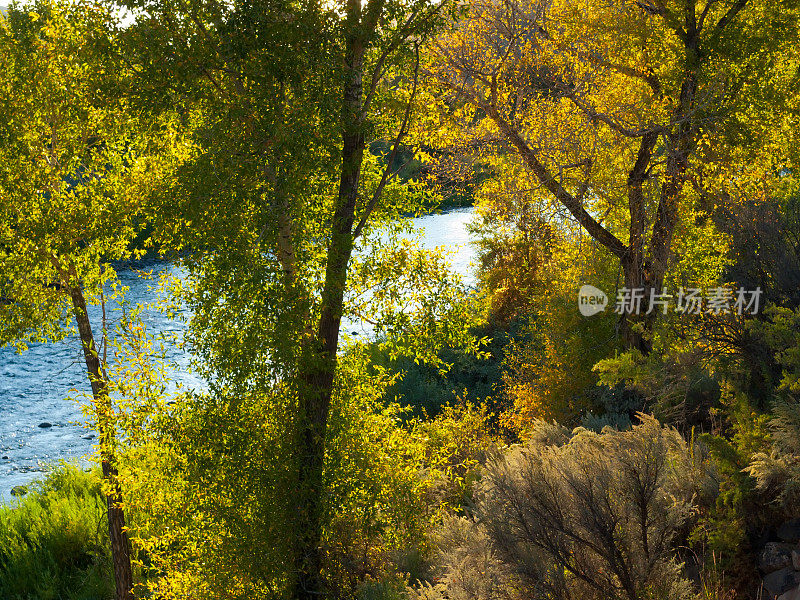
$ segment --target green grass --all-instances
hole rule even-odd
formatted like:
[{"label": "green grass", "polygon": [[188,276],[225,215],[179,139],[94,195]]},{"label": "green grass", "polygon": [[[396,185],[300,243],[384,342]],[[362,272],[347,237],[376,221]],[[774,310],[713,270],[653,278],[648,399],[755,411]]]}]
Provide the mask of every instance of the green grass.
[{"label": "green grass", "polygon": [[113,582],[110,576],[110,557],[105,510],[105,502],[98,474],[64,464],[51,471],[44,480],[29,486],[30,493],[6,506],[0,505],[0,599],[7,600],[102,600],[113,597]]}]

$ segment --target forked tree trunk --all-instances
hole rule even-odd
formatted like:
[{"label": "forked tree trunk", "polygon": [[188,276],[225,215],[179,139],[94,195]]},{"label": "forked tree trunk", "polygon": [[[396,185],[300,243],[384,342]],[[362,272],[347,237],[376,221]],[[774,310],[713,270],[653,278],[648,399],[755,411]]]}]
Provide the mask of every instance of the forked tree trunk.
[{"label": "forked tree trunk", "polygon": [[[620,314],[620,334],[625,349],[636,349],[647,355],[652,349],[652,336],[659,313],[659,306],[648,312],[651,292],[661,293],[669,264],[673,235],[679,219],[679,202],[691,155],[695,149],[697,97],[703,54],[700,48],[700,34],[695,16],[695,3],[691,1],[686,4],[685,22],[681,37],[684,45],[684,76],[679,99],[671,120],[674,125],[668,128],[654,127],[642,133],[624,134],[640,140],[635,162],[628,173],[627,190],[630,221],[627,245],[599,222],[583,206],[583,196],[588,190],[591,161],[589,156],[582,162],[587,169],[587,181],[574,192],[567,190],[516,126],[505,118],[495,96],[476,92],[466,83],[471,77],[459,77],[457,86],[448,81],[454,92],[465,94],[494,122],[504,137],[519,153],[527,168],[552,195],[575,219],[591,237],[619,259],[624,275],[624,286],[630,290],[641,290],[640,311]],[[653,155],[660,138],[666,145],[666,159],[657,208],[648,242],[648,220],[643,183],[652,176]],[[736,16],[746,4],[746,0],[739,0],[718,23],[714,35],[718,35]],[[661,93],[661,84],[648,80],[657,95]],[[597,113],[587,112],[590,120],[597,120]],[[478,78],[474,73],[465,67],[464,72]],[[560,88],[554,87],[554,93],[564,93]]]},{"label": "forked tree trunk", "polygon": [[643,138],[636,163],[631,171],[628,183],[631,219],[628,252],[621,261],[626,287],[643,289],[642,314],[623,315],[620,330],[625,348],[636,349],[647,355],[652,349],[652,336],[658,314],[658,306],[650,310],[649,302],[651,291],[658,294],[664,291],[664,283],[669,264],[673,237],[678,221],[681,190],[695,144],[695,125],[691,116],[695,109],[700,56],[696,29],[690,27],[685,42],[685,61],[686,75],[681,87],[680,102],[675,112],[674,119],[679,124],[676,131],[667,137],[667,155],[663,180],[647,253],[643,250],[644,222],[644,198],[641,189],[656,139]]},{"label": "forked tree trunk", "polygon": [[112,490],[107,496],[107,515],[112,557],[115,586],[115,600],[133,600],[132,590],[133,586],[130,543],[125,526],[125,516],[121,505],[122,499],[116,471],[111,459],[110,443],[113,433],[107,425],[107,412],[110,407],[107,386],[107,380],[98,355],[86,307],[85,297],[77,282],[71,281],[70,295],[84,353],[84,357],[92,390],[99,436],[103,478]]}]

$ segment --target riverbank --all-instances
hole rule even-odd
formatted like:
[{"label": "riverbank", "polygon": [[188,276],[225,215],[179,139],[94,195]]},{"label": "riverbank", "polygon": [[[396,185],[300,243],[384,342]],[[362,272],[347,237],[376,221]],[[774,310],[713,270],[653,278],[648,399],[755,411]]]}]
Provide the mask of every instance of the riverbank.
[{"label": "riverbank", "polygon": [[[60,341],[43,344],[30,344],[26,352],[18,353],[12,348],[0,348],[0,414],[4,414],[0,426],[0,501],[9,501],[11,488],[29,483],[41,475],[49,465],[64,460],[77,460],[93,451],[95,433],[85,427],[81,398],[90,392],[80,341],[76,335],[71,335]],[[153,303],[157,298],[156,282],[160,274],[174,268],[169,263],[151,262],[143,266],[154,275],[152,279],[144,278],[137,269],[120,269],[118,275],[120,282],[127,287],[126,300],[135,305]],[[186,324],[170,318],[154,308],[147,308],[141,316],[150,331],[181,335]],[[187,386],[200,385],[200,381],[191,373],[189,356],[177,348],[171,348],[167,357],[175,366],[172,372],[175,381]],[[110,302],[107,311],[109,331],[113,331],[120,313],[116,305]],[[89,306],[92,322],[100,324],[100,306]]]},{"label": "riverbank", "polygon": [[[47,465],[63,460],[76,460],[93,451],[93,432],[84,428],[80,402],[72,398],[90,392],[79,341],[74,335],[62,341],[49,344],[31,344],[26,352],[17,355],[12,348],[0,348],[0,412],[4,417],[0,424],[0,501],[11,499],[10,491],[14,486],[25,485],[41,476]],[[476,283],[471,268],[475,256],[467,226],[473,211],[467,207],[422,216],[414,219],[414,229],[423,247],[449,246],[452,251],[452,266],[470,285]],[[170,263],[149,260],[119,268],[118,275],[122,283],[129,288],[125,298],[133,304],[153,302],[156,298],[155,284],[162,271],[174,268]],[[190,370],[191,356],[173,347],[167,358],[178,365],[172,374],[174,384],[195,387],[204,384]],[[181,335],[186,323],[173,320],[156,310],[147,310],[142,315],[151,333],[162,332]],[[343,331],[369,335],[368,329],[357,323],[343,323]],[[153,271],[153,280],[143,279],[137,270]],[[111,309],[109,327],[114,328],[114,314]],[[90,307],[90,312],[99,311],[99,307]],[[47,422],[52,427],[38,427]]]}]

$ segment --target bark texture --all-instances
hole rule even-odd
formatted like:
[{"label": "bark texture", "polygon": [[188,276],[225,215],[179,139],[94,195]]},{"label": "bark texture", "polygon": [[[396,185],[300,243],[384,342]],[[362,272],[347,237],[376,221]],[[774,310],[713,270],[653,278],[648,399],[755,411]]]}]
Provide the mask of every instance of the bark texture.
[{"label": "bark texture", "polygon": [[355,34],[348,36],[342,109],[343,144],[340,182],[328,249],[320,319],[312,346],[304,354],[299,374],[300,390],[300,413],[298,495],[296,530],[298,537],[295,560],[296,574],[295,597],[302,600],[323,597],[325,593],[321,576],[322,565],[323,489],[323,474],[327,425],[334,384],[340,327],[348,267],[353,247],[353,229],[364,145],[362,106],[365,43]]},{"label": "bark texture", "polygon": [[115,600],[133,600],[133,583],[131,563],[131,548],[125,525],[125,515],[121,505],[122,499],[117,478],[117,471],[113,465],[109,451],[109,436],[114,435],[105,424],[105,414],[109,404],[107,385],[107,379],[98,354],[86,307],[86,303],[82,288],[74,281],[70,288],[70,295],[84,353],[84,358],[91,385],[98,421],[97,425],[100,441],[103,479],[110,485],[112,491],[107,497],[107,516],[111,547],[115,588]]}]

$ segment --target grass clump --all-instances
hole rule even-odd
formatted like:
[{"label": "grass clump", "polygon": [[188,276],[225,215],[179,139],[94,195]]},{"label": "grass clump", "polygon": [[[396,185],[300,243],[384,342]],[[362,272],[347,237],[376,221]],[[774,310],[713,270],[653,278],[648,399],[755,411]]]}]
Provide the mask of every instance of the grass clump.
[{"label": "grass clump", "polygon": [[7,506],[0,505],[0,598],[7,600],[100,600],[113,597],[113,582],[110,577],[110,551],[105,523],[106,501],[101,489],[101,479],[96,472],[86,472],[75,466],[63,464],[48,473],[44,479],[30,486],[31,492]]}]

